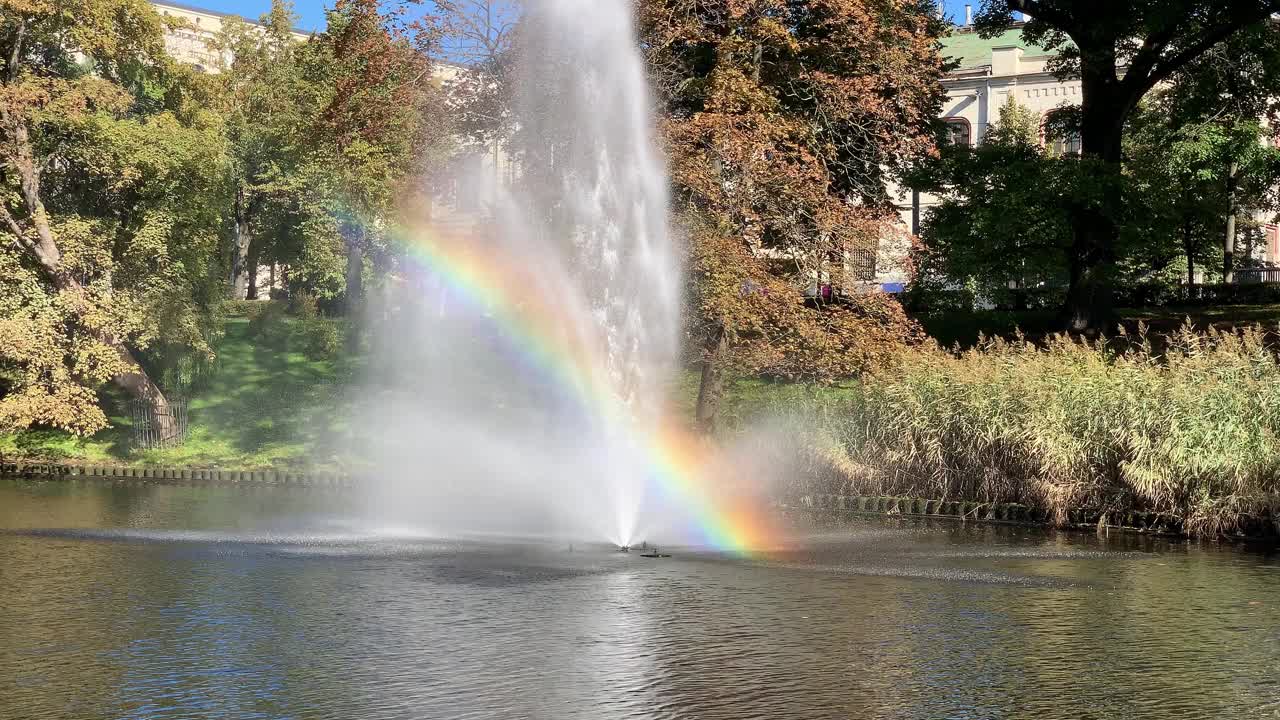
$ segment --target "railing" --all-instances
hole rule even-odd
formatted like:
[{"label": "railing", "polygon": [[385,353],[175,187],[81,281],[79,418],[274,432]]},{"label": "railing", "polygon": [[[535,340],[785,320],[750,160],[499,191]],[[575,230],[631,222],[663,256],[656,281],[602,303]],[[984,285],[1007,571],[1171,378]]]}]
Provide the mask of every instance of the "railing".
[{"label": "railing", "polygon": [[185,399],[169,398],[166,404],[168,409],[158,412],[152,402],[134,399],[130,404],[132,419],[131,440],[133,448],[144,449],[170,448],[181,446],[187,437],[188,425],[187,403]]},{"label": "railing", "polygon": [[1280,283],[1280,268],[1242,268],[1234,270],[1233,277],[1233,284],[1253,284]]}]

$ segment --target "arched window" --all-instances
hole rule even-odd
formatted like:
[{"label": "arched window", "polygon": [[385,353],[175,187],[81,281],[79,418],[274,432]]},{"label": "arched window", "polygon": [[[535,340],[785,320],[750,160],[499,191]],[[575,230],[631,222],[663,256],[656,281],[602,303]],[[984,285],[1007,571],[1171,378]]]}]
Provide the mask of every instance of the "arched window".
[{"label": "arched window", "polygon": [[1079,127],[1079,113],[1077,108],[1066,108],[1051,111],[1045,115],[1043,130],[1045,144],[1050,157],[1079,156],[1082,150],[1082,145]]},{"label": "arched window", "polygon": [[971,130],[969,122],[963,118],[949,118],[945,120],[947,128],[946,140],[948,144],[969,147],[972,143]]}]

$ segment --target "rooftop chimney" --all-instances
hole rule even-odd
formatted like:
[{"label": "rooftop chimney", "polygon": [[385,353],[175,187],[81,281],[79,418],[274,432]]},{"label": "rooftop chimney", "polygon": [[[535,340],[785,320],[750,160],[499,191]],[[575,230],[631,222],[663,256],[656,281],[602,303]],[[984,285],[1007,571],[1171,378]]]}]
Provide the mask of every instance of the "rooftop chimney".
[{"label": "rooftop chimney", "polygon": [[973,22],[973,14],[972,5],[966,3],[965,8],[965,21],[964,25],[968,27],[972,26]]}]

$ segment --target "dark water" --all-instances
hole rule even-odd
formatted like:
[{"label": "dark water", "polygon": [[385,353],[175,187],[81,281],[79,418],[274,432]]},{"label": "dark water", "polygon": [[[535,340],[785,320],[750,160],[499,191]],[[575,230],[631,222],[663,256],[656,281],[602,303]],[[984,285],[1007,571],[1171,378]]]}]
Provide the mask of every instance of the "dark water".
[{"label": "dark water", "polygon": [[389,718],[1280,718],[1280,557],[1237,549],[968,526],[860,522],[812,527],[796,550],[750,561],[684,551],[660,561],[580,547],[441,542],[397,532],[368,537],[337,520],[351,498],[311,490],[0,483],[0,718],[318,718],[375,720]]}]

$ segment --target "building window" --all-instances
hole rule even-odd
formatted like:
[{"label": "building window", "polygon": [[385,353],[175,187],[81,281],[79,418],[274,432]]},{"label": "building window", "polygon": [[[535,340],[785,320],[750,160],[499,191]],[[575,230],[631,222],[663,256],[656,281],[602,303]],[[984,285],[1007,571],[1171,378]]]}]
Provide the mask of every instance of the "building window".
[{"label": "building window", "polygon": [[874,281],[876,277],[876,254],[875,250],[862,249],[849,251],[847,262],[848,277],[854,281]]},{"label": "building window", "polygon": [[969,122],[962,118],[946,119],[947,130],[946,139],[948,144],[969,147],[972,143],[971,132]]},{"label": "building window", "polygon": [[1073,109],[1051,111],[1046,115],[1043,130],[1046,147],[1051,157],[1079,156],[1083,150],[1079,128],[1079,113]]}]

